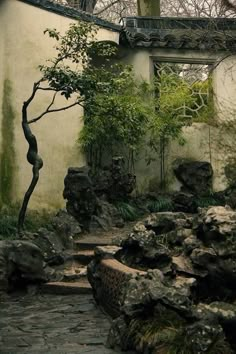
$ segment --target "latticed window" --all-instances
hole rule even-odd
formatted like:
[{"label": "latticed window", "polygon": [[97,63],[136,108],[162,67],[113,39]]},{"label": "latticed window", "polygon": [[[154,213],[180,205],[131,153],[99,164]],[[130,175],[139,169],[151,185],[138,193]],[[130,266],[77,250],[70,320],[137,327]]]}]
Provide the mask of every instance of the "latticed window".
[{"label": "latticed window", "polygon": [[212,104],[212,99],[211,78],[210,74],[211,70],[211,65],[181,63],[159,62],[155,61],[154,66],[155,80],[157,100],[157,110],[164,113],[171,112],[177,119],[188,120],[201,118],[205,120],[207,114],[210,114],[209,107],[211,101]]}]

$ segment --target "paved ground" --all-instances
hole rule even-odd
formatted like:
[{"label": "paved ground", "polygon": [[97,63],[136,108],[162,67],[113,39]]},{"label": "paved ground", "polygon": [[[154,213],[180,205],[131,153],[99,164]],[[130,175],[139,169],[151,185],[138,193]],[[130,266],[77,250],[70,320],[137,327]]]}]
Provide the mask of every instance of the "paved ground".
[{"label": "paved ground", "polygon": [[10,297],[6,300],[0,301],[0,354],[34,353],[54,354],[116,354],[121,352],[104,347],[110,325],[109,319],[97,308],[91,295],[70,295],[66,296],[50,295],[40,295],[28,296],[20,296]]}]

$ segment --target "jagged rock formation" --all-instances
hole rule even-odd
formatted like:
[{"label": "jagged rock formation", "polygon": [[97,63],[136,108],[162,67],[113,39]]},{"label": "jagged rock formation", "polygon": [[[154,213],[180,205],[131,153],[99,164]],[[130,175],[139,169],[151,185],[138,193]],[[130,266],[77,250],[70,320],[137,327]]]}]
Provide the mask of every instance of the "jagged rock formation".
[{"label": "jagged rock formation", "polygon": [[14,288],[23,287],[31,283],[38,283],[46,281],[46,275],[44,271],[43,262],[43,255],[41,251],[37,246],[30,242],[18,240],[12,241],[0,241],[0,291],[10,291],[16,289]]},{"label": "jagged rock formation", "polygon": [[124,171],[123,160],[120,156],[113,159],[111,167],[103,170],[91,177],[90,176],[88,167],[76,168],[69,168],[67,176],[65,178],[65,186],[63,194],[64,197],[67,201],[66,207],[68,212],[76,218],[81,224],[84,229],[89,230],[96,228],[108,229],[113,226],[123,226],[123,221],[116,207],[111,202],[127,199],[134,188],[136,183],[135,176]]},{"label": "jagged rock formation", "polygon": [[201,161],[177,160],[176,160],[174,164],[174,172],[177,179],[182,183],[182,187],[183,191],[198,195],[208,195],[212,188],[213,169],[209,162]]},{"label": "jagged rock formation", "polygon": [[[174,349],[176,353],[196,354],[201,353],[233,353],[236,349],[236,342],[234,335],[236,328],[236,230],[236,212],[229,208],[220,206],[199,210],[198,214],[194,216],[181,213],[160,213],[154,214],[135,226],[133,232],[126,237],[121,243],[121,248],[117,250],[114,257],[127,266],[132,267],[130,274],[125,269],[125,275],[118,275],[123,281],[114,283],[112,292],[107,292],[107,302],[109,302],[109,295],[116,294],[115,302],[120,310],[116,313],[117,317],[113,322],[109,338],[109,342],[112,347],[117,345],[121,346],[123,350],[134,349],[138,352],[155,354],[160,352],[167,353]],[[89,278],[96,294],[96,299],[100,302],[104,289],[104,284],[109,284],[98,277],[105,273],[106,261],[101,261],[101,253],[89,268]],[[108,263],[109,271],[109,279],[113,279],[111,275],[111,267]],[[133,272],[134,268],[139,269],[141,273]],[[114,290],[119,282],[119,291]]]}]

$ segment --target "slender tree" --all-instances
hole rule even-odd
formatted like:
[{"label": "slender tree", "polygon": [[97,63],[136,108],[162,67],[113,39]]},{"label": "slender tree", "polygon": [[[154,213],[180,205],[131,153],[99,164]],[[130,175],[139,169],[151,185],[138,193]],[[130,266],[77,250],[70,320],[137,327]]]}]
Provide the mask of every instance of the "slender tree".
[{"label": "slender tree", "polygon": [[137,0],[138,11],[138,15],[141,16],[160,16],[160,0]]},{"label": "slender tree", "polygon": [[[235,0],[165,0],[160,0],[161,16],[186,17],[231,17],[235,17],[236,13],[234,8]],[[98,0],[96,6],[94,10],[94,14],[110,21],[115,22],[119,22],[122,17],[131,16],[137,15],[137,0]],[[154,16],[159,15],[159,11],[155,10],[151,10],[151,15]],[[149,12],[141,12],[141,6],[140,9],[140,15],[149,15]],[[145,3],[145,0],[139,0],[140,4],[141,2]],[[157,6],[158,0],[153,4]]]},{"label": "slender tree", "polygon": [[[96,50],[96,54],[104,58],[108,57],[113,53],[113,49],[107,44],[99,44],[95,39],[95,30],[92,24],[81,22],[77,24],[72,24],[64,36],[55,30],[46,30],[45,33],[56,40],[57,44],[56,49],[56,56],[50,61],[48,65],[41,65],[40,70],[42,75],[40,80],[34,83],[30,97],[23,103],[22,112],[22,126],[25,138],[29,146],[27,156],[27,160],[32,166],[32,180],[25,194],[20,211],[18,221],[18,234],[22,236],[26,212],[30,199],[39,179],[39,174],[40,170],[43,166],[43,161],[38,152],[37,138],[32,132],[31,125],[39,121],[48,114],[67,110],[75,106],[79,105],[83,107],[86,95],[86,90],[88,91],[92,88],[87,86],[86,77],[84,77],[84,69],[91,65],[91,56]],[[45,91],[49,94],[50,100],[44,110],[34,117],[29,117],[28,110],[37,95],[41,91]],[[59,94],[70,102],[61,107],[55,106],[56,100]]]},{"label": "slender tree", "polygon": [[236,1],[234,0],[222,0],[222,4],[228,9],[233,10],[235,11],[236,9]]},{"label": "slender tree", "polygon": [[97,0],[67,0],[67,4],[72,7],[91,13],[93,13],[95,7],[97,2]]}]

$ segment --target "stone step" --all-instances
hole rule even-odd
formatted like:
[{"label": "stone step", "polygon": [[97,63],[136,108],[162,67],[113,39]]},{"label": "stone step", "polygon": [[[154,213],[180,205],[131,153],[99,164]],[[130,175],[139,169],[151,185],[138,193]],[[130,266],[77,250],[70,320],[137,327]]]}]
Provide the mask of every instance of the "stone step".
[{"label": "stone step", "polygon": [[72,256],[75,261],[78,262],[83,265],[88,265],[90,263],[94,256],[94,250],[82,250],[80,251],[79,251],[72,253]]},{"label": "stone step", "polygon": [[41,287],[41,291],[42,293],[46,293],[58,295],[62,295],[81,294],[91,294],[92,290],[91,286],[88,281],[81,281],[83,280],[76,282],[50,282],[42,285]]},{"label": "stone step", "polygon": [[69,282],[84,281],[85,278],[87,281],[87,267],[85,266],[84,265],[82,269],[82,267],[78,268],[74,268],[70,270],[65,270],[63,273],[63,278],[61,281],[65,282]]},{"label": "stone step", "polygon": [[104,246],[113,244],[111,239],[100,239],[93,237],[95,238],[87,238],[78,240],[74,242],[74,246],[75,250],[92,250],[96,247],[99,246]]}]

